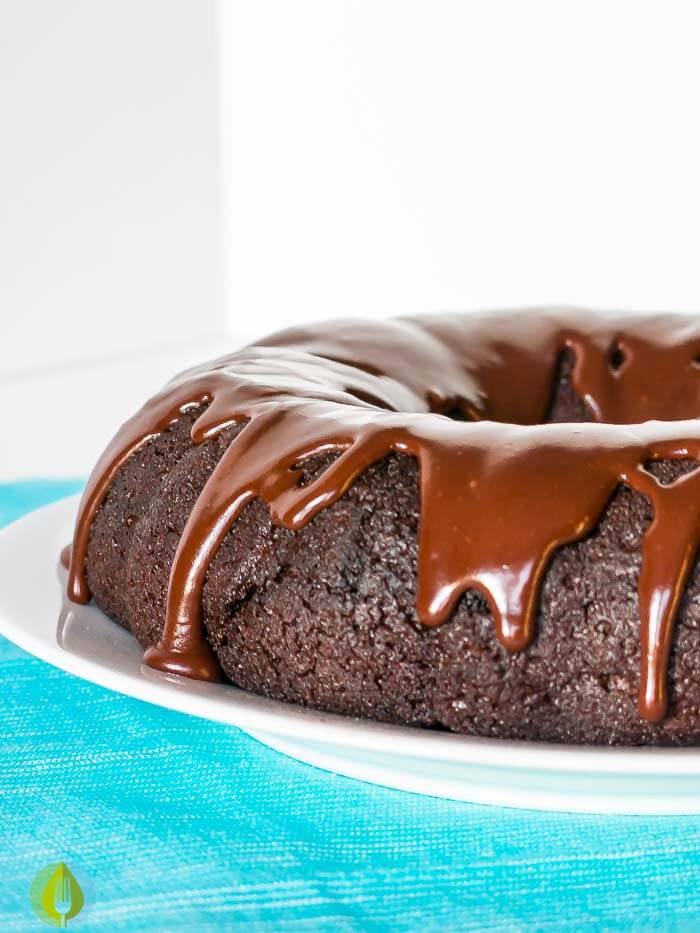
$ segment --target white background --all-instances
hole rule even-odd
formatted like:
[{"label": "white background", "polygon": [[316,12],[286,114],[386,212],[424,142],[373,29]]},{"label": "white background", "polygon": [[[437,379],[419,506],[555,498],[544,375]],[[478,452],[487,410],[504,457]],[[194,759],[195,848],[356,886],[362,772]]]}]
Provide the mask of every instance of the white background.
[{"label": "white background", "polygon": [[23,405],[37,417],[36,384],[52,396],[50,434],[75,423],[76,410],[91,423],[55,445],[0,443],[0,475],[84,473],[100,445],[140,398],[183,361],[223,350],[243,339],[304,319],[548,303],[587,304],[605,308],[699,309],[700,137],[698,127],[700,7],[690,2],[451,0],[223,0],[220,18],[214,0],[4,0],[0,15],[0,384],[14,433],[28,431],[13,415]]},{"label": "white background", "polygon": [[25,475],[84,475],[119,423],[151,392],[190,359],[213,352],[206,336],[224,327],[221,294],[219,60],[218,6],[213,0],[0,0],[0,393],[4,420],[0,440],[0,479]]}]

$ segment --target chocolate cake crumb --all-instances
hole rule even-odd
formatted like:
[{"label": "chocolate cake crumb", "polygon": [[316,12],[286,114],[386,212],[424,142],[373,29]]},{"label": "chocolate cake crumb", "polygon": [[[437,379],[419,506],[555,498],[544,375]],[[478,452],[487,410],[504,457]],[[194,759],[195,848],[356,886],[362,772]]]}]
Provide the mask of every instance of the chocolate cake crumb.
[{"label": "chocolate cake crumb", "polygon": [[[637,584],[643,533],[653,518],[647,498],[620,485],[595,531],[584,540],[558,549],[545,576],[535,640],[527,650],[511,654],[498,643],[486,600],[473,590],[464,594],[450,622],[433,629],[421,624],[416,614],[419,495],[417,462],[408,455],[391,454],[361,474],[343,496],[298,532],[274,526],[266,505],[257,499],[248,505],[211,563],[202,597],[207,636],[229,681],[255,693],[332,712],[483,736],[574,743],[692,745],[700,742],[700,574],[696,561],[678,618],[669,667],[670,701],[668,716],[657,725],[641,719],[637,706],[640,658]],[[87,579],[96,603],[118,623],[130,629],[144,648],[156,644],[162,632],[170,567],[185,523],[206,481],[241,426],[194,446],[189,431],[201,409],[191,409],[166,431],[145,444],[121,467],[92,525],[87,555]],[[571,386],[571,357],[563,356],[548,421],[582,421],[591,417]],[[663,482],[671,482],[695,463],[665,461],[647,466]],[[327,467],[334,457],[327,455],[302,464],[307,481]]]}]

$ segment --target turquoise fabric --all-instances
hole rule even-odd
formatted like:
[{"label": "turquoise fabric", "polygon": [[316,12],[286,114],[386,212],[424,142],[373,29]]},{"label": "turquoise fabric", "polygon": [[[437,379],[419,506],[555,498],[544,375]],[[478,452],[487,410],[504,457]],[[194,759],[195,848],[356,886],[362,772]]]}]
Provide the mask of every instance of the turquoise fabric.
[{"label": "turquoise fabric", "polygon": [[[157,708],[112,693],[51,668],[5,642],[0,644],[0,930],[35,930],[43,927],[31,911],[27,893],[34,874],[48,862],[65,860],[86,885],[86,909],[68,928],[91,930],[469,930],[700,929],[700,818],[615,818],[546,814],[467,805],[395,792],[324,773],[274,753],[237,730]],[[76,484],[53,483],[0,486],[0,520],[6,521],[76,488]]]}]

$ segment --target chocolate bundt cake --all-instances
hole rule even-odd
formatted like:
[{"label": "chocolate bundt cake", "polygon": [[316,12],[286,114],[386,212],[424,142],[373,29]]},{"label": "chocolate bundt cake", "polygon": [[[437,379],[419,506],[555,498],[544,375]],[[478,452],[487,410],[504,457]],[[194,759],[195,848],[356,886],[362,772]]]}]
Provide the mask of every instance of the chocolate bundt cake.
[{"label": "chocolate bundt cake", "polygon": [[202,680],[222,678],[255,693],[340,713],[484,736],[600,744],[699,744],[700,733],[700,470],[700,318],[681,316],[602,317],[581,310],[404,318],[385,323],[346,321],[287,331],[177,377],[123,426],[94,469],[81,502],[70,558],[68,594],[77,603],[91,599],[140,641],[149,666]]}]

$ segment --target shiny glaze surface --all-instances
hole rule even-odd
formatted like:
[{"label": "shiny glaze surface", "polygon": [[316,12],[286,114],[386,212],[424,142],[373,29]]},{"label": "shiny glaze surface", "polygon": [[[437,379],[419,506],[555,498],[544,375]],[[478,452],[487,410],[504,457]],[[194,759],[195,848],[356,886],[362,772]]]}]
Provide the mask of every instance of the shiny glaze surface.
[{"label": "shiny glaze surface", "polygon": [[[297,530],[338,499],[363,470],[392,451],[413,455],[420,464],[421,507],[417,612],[425,626],[444,624],[467,589],[479,589],[491,606],[498,640],[511,651],[524,650],[534,637],[541,581],[554,550],[593,531],[618,484],[624,483],[649,497],[655,517],[645,536],[639,584],[641,651],[639,710],[648,721],[660,721],[668,707],[666,673],[675,617],[700,540],[700,471],[691,472],[664,486],[645,468],[651,460],[700,459],[700,318],[680,315],[619,317],[555,310],[483,315],[435,315],[381,322],[343,321],[291,330],[178,376],[122,427],[95,467],[82,499],[70,559],[68,594],[77,603],[91,599],[84,569],[91,525],[118,469],[136,448],[167,428],[188,406],[205,406],[192,429],[193,444],[204,443],[231,425],[246,422],[212,473],[187,522],[171,568],[165,624],[160,644],[145,652],[148,665],[198,679],[218,679],[221,670],[204,634],[200,600],[207,572],[216,551],[247,504],[256,497],[268,503],[274,523]],[[560,357],[567,349],[574,355],[573,384],[594,420],[579,424],[544,424]],[[310,455],[336,450],[338,458],[310,484],[300,487],[298,464]]]}]

